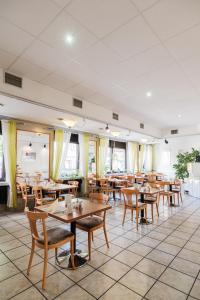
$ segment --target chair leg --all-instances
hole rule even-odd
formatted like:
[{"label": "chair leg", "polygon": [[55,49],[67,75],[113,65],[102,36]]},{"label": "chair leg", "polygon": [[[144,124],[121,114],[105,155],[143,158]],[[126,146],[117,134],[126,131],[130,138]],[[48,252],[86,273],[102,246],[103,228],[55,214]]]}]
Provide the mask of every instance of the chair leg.
[{"label": "chair leg", "polygon": [[89,230],[88,235],[88,248],[89,260],[91,260],[91,233]]},{"label": "chair leg", "polygon": [[133,208],[131,211],[131,221],[133,221]]},{"label": "chair leg", "polygon": [[145,209],[145,213],[146,225],[148,223],[147,216],[147,206]]},{"label": "chair leg", "polygon": [[107,246],[109,249],[109,244],[106,230],[105,223],[103,227],[104,233],[104,234]]},{"label": "chair leg", "polygon": [[154,208],[153,210],[153,204],[151,204],[151,209],[152,221],[153,224],[154,220],[154,210],[153,212]]},{"label": "chair leg", "polygon": [[29,260],[28,268],[27,271],[27,275],[29,275],[31,267],[34,254],[35,246],[35,241],[36,240],[32,239],[32,245],[31,252]]},{"label": "chair leg", "polygon": [[48,257],[48,249],[44,249],[44,261],[43,274],[42,285],[42,289],[45,289],[46,285],[46,273],[47,269]]},{"label": "chair leg", "polygon": [[163,207],[164,205],[164,194],[163,196]]},{"label": "chair leg", "polygon": [[159,217],[159,214],[158,203],[156,203],[157,216]]},{"label": "chair leg", "polygon": [[138,229],[138,223],[139,213],[137,209],[136,212],[136,221],[137,231]]},{"label": "chair leg", "polygon": [[182,203],[183,203],[181,191],[180,193],[180,198]]},{"label": "chair leg", "polygon": [[179,197],[179,193],[177,193],[178,203],[179,206],[180,204]]},{"label": "chair leg", "polygon": [[74,258],[74,240],[71,240],[70,242],[70,246],[71,260],[72,268],[75,269]]},{"label": "chair leg", "polygon": [[122,226],[124,225],[126,213],[126,208],[124,208],[124,213],[123,217]]},{"label": "chair leg", "polygon": [[94,240],[94,235],[92,231],[91,236],[93,242]]}]

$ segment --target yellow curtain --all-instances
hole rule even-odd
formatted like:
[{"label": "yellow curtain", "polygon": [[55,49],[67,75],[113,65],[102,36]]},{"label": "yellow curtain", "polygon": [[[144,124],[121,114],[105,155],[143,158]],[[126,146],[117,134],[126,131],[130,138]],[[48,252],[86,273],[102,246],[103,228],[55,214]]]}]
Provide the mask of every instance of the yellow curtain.
[{"label": "yellow curtain", "polygon": [[55,131],[54,148],[54,160],[53,164],[52,179],[54,180],[58,179],[59,175],[60,165],[61,161],[62,153],[63,146],[64,134],[63,130],[59,129],[56,129]]},{"label": "yellow curtain", "polygon": [[10,207],[17,207],[17,203],[16,184],[16,123],[17,122],[9,120],[11,121],[8,121],[8,134],[7,138],[8,152],[8,160],[9,166],[8,164],[10,179],[9,177],[10,189]]},{"label": "yellow curtain", "polygon": [[100,137],[99,142],[98,160],[97,160],[98,162],[97,173],[99,177],[104,176],[105,174],[105,167],[106,157],[108,146],[108,142],[109,142],[107,138],[101,138]]},{"label": "yellow curtain", "polygon": [[144,164],[145,156],[146,145],[140,145],[139,158],[139,172],[142,172],[144,168]]},{"label": "yellow curtain", "polygon": [[136,143],[132,143],[132,147],[133,159],[133,164],[134,172],[137,172],[139,169],[139,145]]}]

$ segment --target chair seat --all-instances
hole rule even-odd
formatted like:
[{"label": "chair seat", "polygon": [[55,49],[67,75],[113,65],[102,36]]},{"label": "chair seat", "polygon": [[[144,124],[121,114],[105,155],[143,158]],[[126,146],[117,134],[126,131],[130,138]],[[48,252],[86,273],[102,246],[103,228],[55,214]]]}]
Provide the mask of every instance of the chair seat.
[{"label": "chair seat", "polygon": [[157,202],[157,198],[149,196],[150,197],[146,197],[144,200],[144,203],[153,203]]},{"label": "chair seat", "polygon": [[[48,242],[49,245],[55,244],[71,236],[73,236],[73,233],[67,230],[65,226],[63,225],[61,225],[47,230]],[[44,244],[44,237],[41,235],[39,235],[39,239],[38,242],[42,244]]]},{"label": "chair seat", "polygon": [[78,219],[76,223],[82,227],[84,227],[88,229],[90,229],[99,225],[103,223],[103,219],[99,217],[95,216],[90,216],[92,217],[87,217],[79,220]]},{"label": "chair seat", "polygon": [[[138,205],[137,207],[140,208],[144,207],[145,205],[146,207],[146,204],[142,202],[139,202],[141,200],[138,200]],[[136,204],[136,203],[131,204],[133,205],[126,205],[131,208],[136,208]]]}]

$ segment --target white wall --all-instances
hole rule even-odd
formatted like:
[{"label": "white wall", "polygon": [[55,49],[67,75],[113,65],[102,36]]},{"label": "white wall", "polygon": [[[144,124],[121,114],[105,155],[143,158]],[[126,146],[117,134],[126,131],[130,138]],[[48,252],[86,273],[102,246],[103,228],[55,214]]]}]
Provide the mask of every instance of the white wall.
[{"label": "white wall", "polygon": [[176,155],[181,152],[191,151],[192,147],[193,148],[200,150],[200,135],[193,135],[189,136],[185,136],[173,138],[167,138],[167,139],[169,143],[165,144],[163,140],[161,143],[156,145],[156,161],[157,171],[165,174],[169,176],[169,177],[173,177],[175,172],[174,173],[173,164],[176,163]]}]

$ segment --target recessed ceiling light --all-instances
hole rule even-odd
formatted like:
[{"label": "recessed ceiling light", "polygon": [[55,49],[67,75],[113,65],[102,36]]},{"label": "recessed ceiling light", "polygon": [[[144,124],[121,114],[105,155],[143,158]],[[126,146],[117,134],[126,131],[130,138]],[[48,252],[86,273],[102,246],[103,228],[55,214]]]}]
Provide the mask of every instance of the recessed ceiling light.
[{"label": "recessed ceiling light", "polygon": [[0,103],[0,106],[3,107],[5,105],[2,103]]},{"label": "recessed ceiling light", "polygon": [[178,118],[181,118],[183,116],[180,114],[178,114]]},{"label": "recessed ceiling light", "polygon": [[72,45],[74,43],[75,39],[73,35],[71,34],[67,34],[65,38],[65,42],[70,45]]},{"label": "recessed ceiling light", "polygon": [[146,92],[146,96],[149,97],[153,96],[152,95],[152,93],[153,92],[150,91]]},{"label": "recessed ceiling light", "polygon": [[148,140],[144,138],[143,139],[142,137],[141,142],[146,143]]},{"label": "recessed ceiling light", "polygon": [[120,136],[120,132],[116,131],[112,131],[111,134],[115,137],[116,137]]},{"label": "recessed ceiling light", "polygon": [[76,120],[65,120],[63,121],[68,128],[70,128],[74,127],[77,122]]}]

